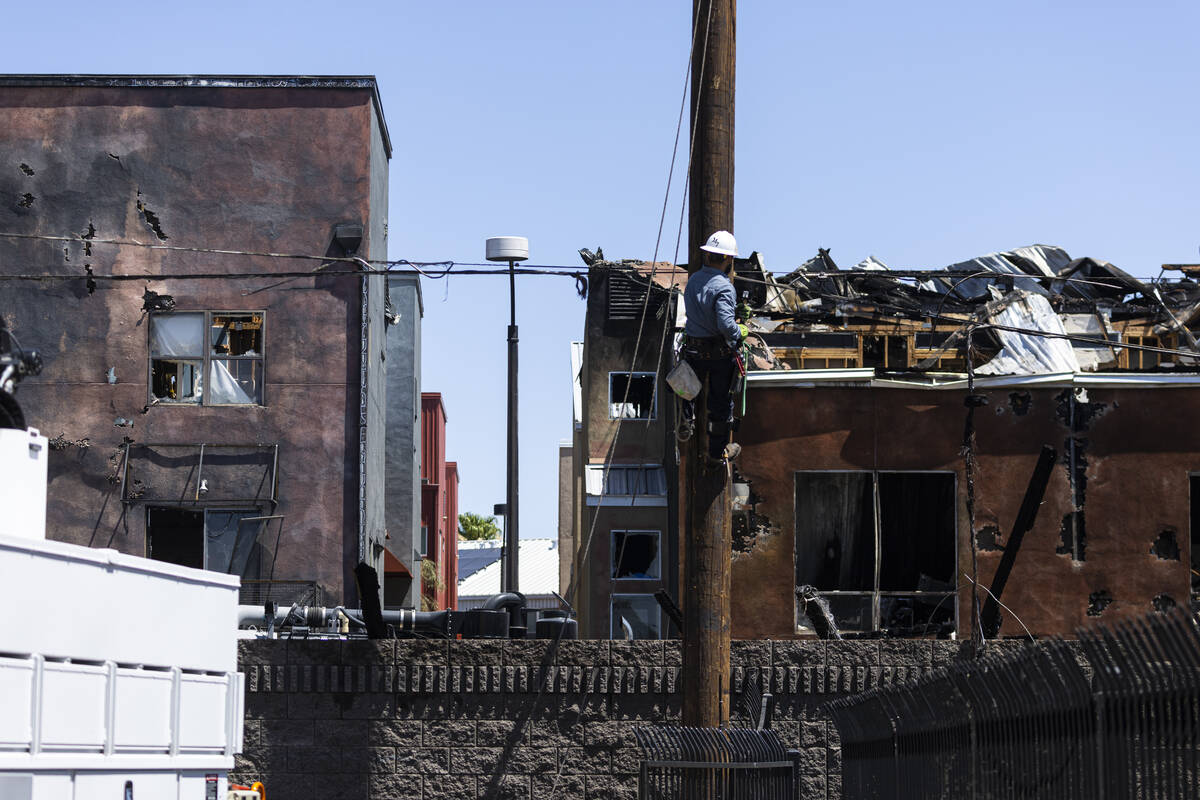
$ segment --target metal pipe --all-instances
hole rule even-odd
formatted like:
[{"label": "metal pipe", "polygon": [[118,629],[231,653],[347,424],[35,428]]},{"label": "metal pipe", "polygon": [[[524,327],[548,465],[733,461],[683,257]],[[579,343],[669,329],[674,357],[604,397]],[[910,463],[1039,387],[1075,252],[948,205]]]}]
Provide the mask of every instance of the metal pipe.
[{"label": "metal pipe", "polygon": [[[336,624],[339,613],[344,614],[353,624],[366,628],[362,610],[342,607],[298,606],[283,607],[276,605],[274,616],[274,627],[285,627],[289,618],[296,618],[314,628],[331,628]],[[428,636],[448,636],[450,625],[450,611],[424,612],[383,609],[382,614],[384,624],[393,626],[400,633],[416,633]],[[238,627],[258,626],[264,624],[265,608],[258,605],[238,605]]]},{"label": "metal pipe", "polygon": [[504,563],[502,592],[516,592],[519,588],[519,524],[518,501],[519,489],[518,470],[519,466],[518,453],[518,327],[516,321],[515,282],[515,262],[509,260],[510,293],[510,324],[508,328],[508,358],[507,471]]}]

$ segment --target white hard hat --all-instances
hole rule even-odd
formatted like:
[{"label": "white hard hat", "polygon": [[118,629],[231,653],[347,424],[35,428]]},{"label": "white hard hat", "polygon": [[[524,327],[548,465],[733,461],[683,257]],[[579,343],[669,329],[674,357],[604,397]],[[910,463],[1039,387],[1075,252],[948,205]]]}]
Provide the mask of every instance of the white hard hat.
[{"label": "white hard hat", "polygon": [[712,234],[700,249],[709,252],[717,254],[738,257],[736,240],[730,232],[724,230],[720,230]]}]

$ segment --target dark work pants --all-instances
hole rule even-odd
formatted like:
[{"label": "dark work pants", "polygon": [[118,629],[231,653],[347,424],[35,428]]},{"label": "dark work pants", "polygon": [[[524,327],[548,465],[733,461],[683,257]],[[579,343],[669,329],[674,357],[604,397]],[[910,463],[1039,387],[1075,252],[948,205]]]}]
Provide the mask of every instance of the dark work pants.
[{"label": "dark work pants", "polygon": [[[715,358],[686,358],[702,384],[707,380],[708,387],[707,404],[707,417],[709,424],[709,455],[714,458],[721,458],[728,439],[730,424],[733,420],[733,404],[732,389],[736,366],[732,356]],[[684,401],[683,414],[689,419],[695,419],[694,402]]]}]

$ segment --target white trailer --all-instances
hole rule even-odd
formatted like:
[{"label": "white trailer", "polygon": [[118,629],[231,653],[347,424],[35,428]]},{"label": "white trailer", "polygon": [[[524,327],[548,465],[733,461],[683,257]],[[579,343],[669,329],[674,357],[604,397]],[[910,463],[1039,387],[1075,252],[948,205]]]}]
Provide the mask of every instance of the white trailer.
[{"label": "white trailer", "polygon": [[[13,800],[224,800],[228,794],[227,775],[243,742],[243,678],[235,666],[239,578],[103,550],[44,540],[38,530],[10,528],[0,527],[0,606],[5,610],[0,629],[0,799]],[[11,445],[14,433],[23,435],[21,447],[0,449],[0,484],[12,486],[27,479],[31,463],[41,470],[42,492],[7,493],[0,514],[32,527],[44,512],[45,439],[30,431],[5,432]],[[40,500],[44,510],[27,508]]]}]

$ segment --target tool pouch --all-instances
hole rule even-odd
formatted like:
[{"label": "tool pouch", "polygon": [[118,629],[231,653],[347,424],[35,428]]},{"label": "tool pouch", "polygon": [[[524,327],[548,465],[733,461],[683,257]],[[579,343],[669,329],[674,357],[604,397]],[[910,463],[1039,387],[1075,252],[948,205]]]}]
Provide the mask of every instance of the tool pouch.
[{"label": "tool pouch", "polygon": [[666,378],[667,383],[677,395],[688,401],[694,400],[701,390],[701,383],[695,372],[686,360],[680,360],[668,374]]}]

